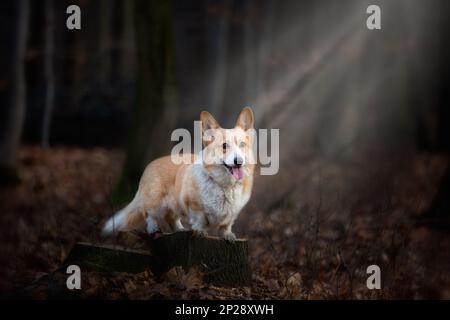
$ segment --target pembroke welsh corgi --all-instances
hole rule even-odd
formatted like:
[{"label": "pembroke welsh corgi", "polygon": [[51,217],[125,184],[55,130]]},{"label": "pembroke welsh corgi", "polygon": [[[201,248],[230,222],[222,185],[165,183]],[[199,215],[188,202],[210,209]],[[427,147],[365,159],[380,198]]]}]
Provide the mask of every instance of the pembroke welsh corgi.
[{"label": "pembroke welsh corgi", "polygon": [[172,232],[181,231],[186,227],[199,233],[216,235],[232,241],[236,238],[232,231],[232,227],[238,215],[249,199],[252,191],[254,170],[255,164],[253,151],[254,135],[254,119],[252,109],[246,106],[240,113],[234,129],[223,129],[210,113],[203,111],[200,115],[202,134],[202,150],[198,155],[188,154],[189,163],[175,164],[171,156],[162,157],[151,162],[146,168],[141,178],[137,192],[133,200],[124,208],[107,221],[103,228],[103,233],[108,234],[118,231],[130,231],[146,227],[147,232],[151,233],[162,230],[164,226]]}]

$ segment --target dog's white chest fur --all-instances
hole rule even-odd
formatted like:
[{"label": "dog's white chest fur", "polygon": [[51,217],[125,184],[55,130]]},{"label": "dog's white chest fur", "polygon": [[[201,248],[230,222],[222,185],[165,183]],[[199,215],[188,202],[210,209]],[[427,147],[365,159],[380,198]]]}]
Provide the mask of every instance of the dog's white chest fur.
[{"label": "dog's white chest fur", "polygon": [[249,192],[245,193],[242,183],[236,183],[224,186],[219,184],[205,173],[202,170],[200,166],[196,170],[196,177],[198,184],[200,200],[203,208],[203,212],[206,216],[210,224],[217,225],[224,223],[228,223],[236,218],[237,216],[248,201],[250,196]]}]

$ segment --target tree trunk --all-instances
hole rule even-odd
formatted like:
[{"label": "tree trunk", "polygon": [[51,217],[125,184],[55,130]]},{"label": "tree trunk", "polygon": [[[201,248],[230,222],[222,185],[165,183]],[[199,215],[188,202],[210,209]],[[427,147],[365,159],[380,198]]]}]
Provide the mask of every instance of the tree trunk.
[{"label": "tree trunk", "polygon": [[46,92],[45,106],[43,118],[42,137],[42,148],[48,148],[49,146],[51,122],[51,117],[54,105],[55,88],[54,69],[53,65],[54,57],[54,5],[53,0],[46,0],[45,7],[46,30],[45,37],[45,70]]},{"label": "tree trunk", "polygon": [[115,5],[114,1],[108,0],[101,0],[100,5],[100,37],[99,41],[100,61],[100,82],[103,88],[109,88],[111,77],[112,67],[112,57],[111,53],[112,45],[112,15]]},{"label": "tree trunk", "polygon": [[145,167],[149,162],[157,157],[169,152],[171,130],[176,122],[176,98],[174,64],[174,42],[172,12],[172,1],[156,1],[136,0],[135,5],[136,40],[137,48],[137,90],[135,106],[132,119],[127,156],[121,179],[115,193],[114,202],[122,203],[128,200],[135,192],[141,175]]},{"label": "tree trunk", "polygon": [[265,95],[268,88],[268,78],[269,74],[268,69],[268,62],[271,55],[273,20],[273,0],[265,0],[262,7],[263,15],[261,25],[261,30],[259,37],[257,52],[258,60],[257,68],[256,91],[256,106],[258,109],[263,111],[256,114],[255,122],[257,127],[267,127],[267,122],[263,116],[269,107],[266,101]]},{"label": "tree trunk", "polygon": [[[257,97],[257,81],[258,83],[257,67],[259,63],[256,48],[256,39],[257,33],[256,28],[257,20],[256,22],[257,6],[253,2],[246,0],[243,5],[243,13],[244,17],[243,28],[244,37],[243,38],[244,58],[245,90],[244,100],[246,105],[254,105]],[[234,106],[237,110],[243,107],[241,106]]]},{"label": "tree trunk", "polygon": [[134,80],[135,75],[136,71],[135,64],[135,59],[136,55],[135,48],[135,28],[133,18],[133,3],[130,1],[126,1],[122,3],[123,13],[122,19],[123,23],[123,27],[121,41],[122,46],[120,64],[121,73],[121,77],[126,84]]},{"label": "tree trunk", "polygon": [[16,22],[15,35],[13,39],[12,61],[10,71],[10,76],[11,82],[9,92],[9,103],[4,111],[3,124],[1,125],[0,144],[0,180],[3,182],[11,182],[18,181],[18,177],[16,169],[16,159],[21,136],[24,119],[26,100],[25,57],[27,40],[28,28],[30,5],[28,0],[18,0],[15,7],[17,16]]},{"label": "tree trunk", "polygon": [[[443,40],[448,37],[447,32],[442,31],[438,38],[438,56],[436,60],[438,61],[436,68],[438,75],[436,83],[436,102],[438,106],[436,109],[437,126],[435,134],[429,133],[427,135],[437,136],[437,140],[434,144],[429,141],[425,149],[437,149],[437,151],[444,153],[448,156],[450,153],[450,113],[449,109],[450,105],[450,94],[448,88],[450,81],[450,64],[448,59],[450,51],[447,41]],[[450,233],[450,162],[448,159],[446,171],[443,176],[437,192],[428,211],[421,217],[419,222],[439,230]],[[442,9],[438,17],[440,30],[447,30],[450,26],[450,21],[445,13],[450,9],[450,5],[448,1],[441,1],[440,6]],[[418,120],[423,122],[423,119]]]},{"label": "tree trunk", "polygon": [[228,42],[229,22],[228,13],[231,7],[229,0],[224,0],[217,3],[208,3],[207,32],[207,39],[208,71],[210,75],[209,99],[207,108],[216,116],[220,116],[224,101],[224,97],[226,88],[228,53]]}]

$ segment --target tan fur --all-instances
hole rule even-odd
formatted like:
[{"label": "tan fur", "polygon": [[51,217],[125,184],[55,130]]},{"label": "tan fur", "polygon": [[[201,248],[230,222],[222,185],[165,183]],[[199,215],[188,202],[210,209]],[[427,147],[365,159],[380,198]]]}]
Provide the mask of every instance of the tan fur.
[{"label": "tan fur", "polygon": [[[147,222],[147,231],[152,232],[157,228],[161,229],[163,224],[168,225],[170,231],[177,231],[187,224],[191,225],[192,229],[202,232],[212,232],[231,239],[235,238],[231,228],[237,216],[250,197],[253,181],[254,164],[246,163],[240,167],[243,173],[243,178],[239,179],[233,175],[231,168],[223,164],[235,155],[241,155],[248,162],[253,159],[251,146],[253,142],[247,130],[253,127],[253,115],[250,108],[244,108],[239,116],[235,129],[223,129],[208,112],[202,112],[200,117],[203,123],[204,145],[201,158],[196,155],[189,155],[193,163],[187,164],[174,164],[169,155],[152,161],[146,168],[141,178],[135,199],[129,205],[108,221],[103,231],[109,233],[118,230],[127,231],[143,227]],[[229,145],[229,149],[223,149],[224,142]],[[119,223],[114,227],[114,218]],[[216,159],[216,163],[210,162]]]}]

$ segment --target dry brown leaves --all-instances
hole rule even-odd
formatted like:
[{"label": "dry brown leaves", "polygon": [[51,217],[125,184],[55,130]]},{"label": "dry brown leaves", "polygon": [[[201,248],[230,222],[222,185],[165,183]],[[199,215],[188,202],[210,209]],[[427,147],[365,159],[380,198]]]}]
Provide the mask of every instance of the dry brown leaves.
[{"label": "dry brown leaves", "polygon": [[[0,194],[0,243],[0,272],[0,290],[10,296],[11,289],[28,287],[34,298],[135,299],[342,299],[448,297],[450,284],[448,272],[450,246],[448,237],[412,227],[410,216],[415,215],[430,203],[440,176],[445,169],[446,159],[429,155],[418,156],[401,172],[394,174],[389,186],[375,185],[378,172],[357,172],[355,168],[343,169],[336,165],[324,166],[322,171],[307,177],[294,189],[269,210],[261,210],[258,192],[239,218],[235,230],[238,235],[249,239],[253,277],[252,286],[247,288],[220,288],[203,283],[200,270],[175,268],[159,279],[149,271],[134,275],[121,273],[108,274],[91,272],[83,273],[83,291],[71,295],[64,291],[65,272],[51,273],[58,268],[75,241],[99,242],[99,224],[113,212],[108,199],[120,171],[123,157],[120,152],[98,149],[53,148],[47,151],[28,147],[20,150],[20,169],[23,181],[19,187],[3,190]],[[379,264],[383,271],[383,291],[375,293],[365,288],[366,266],[373,263]],[[31,283],[37,279],[47,279],[51,277],[55,285],[49,286],[48,281]],[[270,189],[285,190],[279,187],[272,180]],[[127,239],[128,246],[138,246],[137,242]],[[267,192],[262,195],[268,200]],[[308,168],[303,165],[302,172]]]}]

